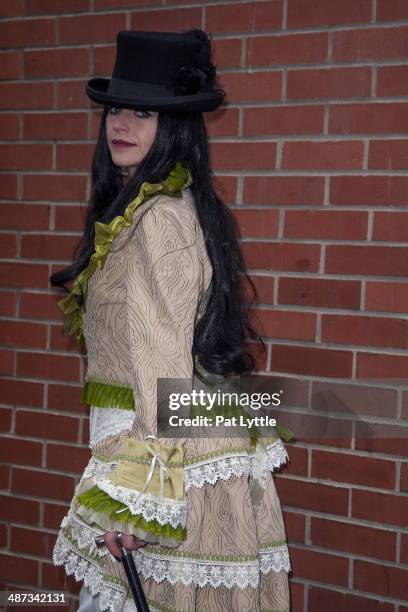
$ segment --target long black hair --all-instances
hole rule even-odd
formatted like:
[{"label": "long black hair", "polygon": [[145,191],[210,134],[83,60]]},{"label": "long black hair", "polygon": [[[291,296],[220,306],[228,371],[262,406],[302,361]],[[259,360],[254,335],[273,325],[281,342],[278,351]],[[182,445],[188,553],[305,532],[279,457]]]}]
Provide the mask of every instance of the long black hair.
[{"label": "long black hair", "polygon": [[[69,266],[50,275],[50,283],[55,286],[63,286],[77,276],[88,264],[90,257],[94,251],[95,221],[108,223],[116,216],[122,214],[130,201],[136,196],[143,181],[155,183],[165,179],[178,160],[185,160],[192,174],[193,183],[190,187],[193,193],[198,218],[202,228],[208,255],[213,269],[211,289],[204,312],[195,327],[193,343],[193,357],[206,371],[223,376],[238,375],[254,370],[255,361],[251,353],[245,349],[246,337],[251,338],[262,345],[262,351],[266,351],[264,342],[249,322],[250,309],[258,296],[254,284],[248,275],[239,244],[239,228],[233,215],[214,190],[208,150],[208,136],[202,113],[159,112],[156,137],[148,153],[137,167],[135,173],[124,186],[119,166],[113,164],[108,147],[106,135],[106,117],[109,109],[105,107],[101,121],[101,127],[92,162],[92,193],[87,212],[83,235],[74,252],[74,262]],[[246,279],[247,283],[245,289],[242,281]]]}]

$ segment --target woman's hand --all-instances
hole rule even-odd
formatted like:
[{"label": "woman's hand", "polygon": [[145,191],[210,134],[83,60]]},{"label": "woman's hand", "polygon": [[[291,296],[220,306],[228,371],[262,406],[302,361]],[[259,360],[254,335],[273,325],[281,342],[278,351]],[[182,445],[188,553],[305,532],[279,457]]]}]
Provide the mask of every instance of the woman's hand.
[{"label": "woman's hand", "polygon": [[[110,553],[119,561],[121,557],[121,551],[115,541],[116,534],[117,532],[106,531],[104,535],[104,540],[107,547]],[[122,534],[122,542],[124,547],[128,550],[136,550],[139,548],[144,546],[147,542],[143,540],[138,539],[132,535]]]}]

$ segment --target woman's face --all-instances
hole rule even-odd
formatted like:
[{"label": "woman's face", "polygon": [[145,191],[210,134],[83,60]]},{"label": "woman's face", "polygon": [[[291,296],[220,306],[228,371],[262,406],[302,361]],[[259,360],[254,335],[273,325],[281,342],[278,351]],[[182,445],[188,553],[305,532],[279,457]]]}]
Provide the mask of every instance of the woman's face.
[{"label": "woman's face", "polygon": [[113,163],[123,169],[124,173],[133,174],[137,165],[141,162],[148,152],[155,138],[158,121],[158,112],[148,111],[142,111],[113,107],[108,108],[108,114],[106,118],[106,130],[108,145],[111,155]]}]

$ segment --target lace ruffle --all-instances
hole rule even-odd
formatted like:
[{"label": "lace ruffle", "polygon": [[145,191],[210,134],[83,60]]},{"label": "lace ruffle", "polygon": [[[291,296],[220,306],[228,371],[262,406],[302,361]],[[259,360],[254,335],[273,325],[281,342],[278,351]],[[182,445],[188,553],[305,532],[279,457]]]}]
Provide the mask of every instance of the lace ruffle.
[{"label": "lace ruffle", "polygon": [[174,528],[180,526],[185,527],[187,519],[187,505],[185,501],[178,502],[177,500],[164,498],[163,502],[157,497],[150,494],[140,494],[139,492],[125,487],[115,485],[108,479],[97,479],[96,483],[98,487],[112,498],[125,504],[129,509],[132,515],[142,515],[146,521],[156,520],[161,525],[169,524]]}]

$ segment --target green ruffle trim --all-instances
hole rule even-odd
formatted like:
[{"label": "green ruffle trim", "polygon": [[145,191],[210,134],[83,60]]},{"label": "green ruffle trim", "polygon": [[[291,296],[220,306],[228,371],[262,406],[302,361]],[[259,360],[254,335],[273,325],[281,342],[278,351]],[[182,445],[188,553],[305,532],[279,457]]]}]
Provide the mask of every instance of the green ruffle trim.
[{"label": "green ruffle trim", "polygon": [[[143,182],[135,199],[130,202],[122,215],[115,216],[109,224],[95,221],[95,251],[91,257],[87,267],[81,271],[75,279],[69,294],[57,303],[64,316],[63,335],[73,334],[76,341],[80,348],[85,348],[82,317],[85,310],[88,285],[88,280],[97,268],[103,269],[113,239],[124,229],[131,226],[135,209],[147,199],[158,193],[180,197],[180,192],[192,184],[192,175],[185,161],[178,161],[165,180],[158,183]],[[82,306],[77,303],[76,296],[84,295]]]},{"label": "green ruffle trim", "polygon": [[127,410],[135,410],[134,401],[133,390],[131,386],[119,385],[106,383],[89,378],[85,383],[82,389],[81,396],[81,401],[90,405],[101,407],[109,407]]},{"label": "green ruffle trim", "polygon": [[[78,502],[87,508],[107,514],[111,520],[118,521],[131,524],[136,528],[153,534],[182,541],[186,539],[187,529],[181,526],[175,528],[168,524],[162,525],[157,520],[146,521],[142,515],[133,515],[125,504],[112,498],[105,492],[99,489],[96,485],[87,491],[77,496]],[[116,514],[116,511],[125,509],[122,513]]]}]

